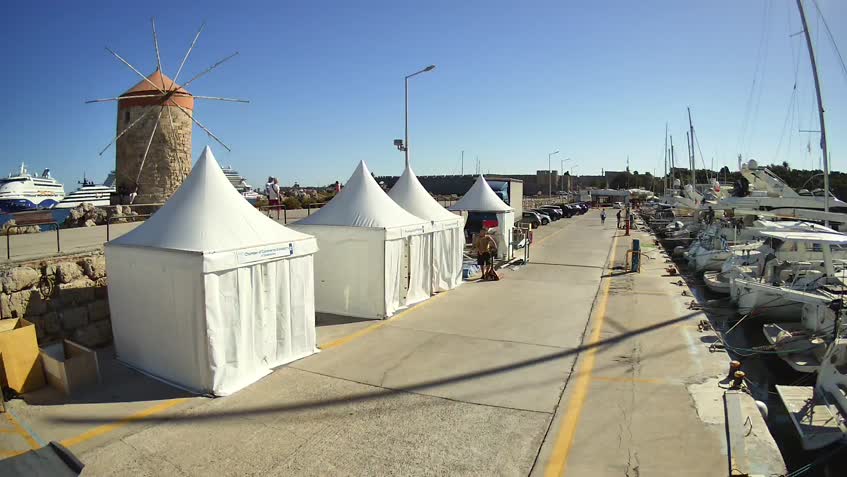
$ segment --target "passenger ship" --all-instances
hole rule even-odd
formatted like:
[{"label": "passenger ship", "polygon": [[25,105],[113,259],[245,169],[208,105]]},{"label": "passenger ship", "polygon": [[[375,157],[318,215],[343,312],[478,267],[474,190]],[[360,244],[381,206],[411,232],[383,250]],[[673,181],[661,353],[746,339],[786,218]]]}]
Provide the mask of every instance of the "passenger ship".
[{"label": "passenger ship", "polygon": [[22,163],[17,173],[10,173],[7,178],[0,178],[0,212],[14,212],[28,210],[53,208],[64,198],[65,194],[63,185],[50,176],[50,169],[45,169],[40,176],[30,175],[27,171],[26,166]]},{"label": "passenger ship", "polygon": [[115,173],[113,170],[107,177],[103,184],[98,185],[91,181],[83,178],[82,185],[80,188],[68,195],[55,207],[60,209],[67,208],[72,208],[84,203],[91,203],[95,206],[106,206],[110,205],[110,195],[116,193],[115,184]]},{"label": "passenger ship", "polygon": [[259,198],[259,194],[252,189],[252,187],[241,174],[230,166],[221,168],[227,178],[236,190],[249,202],[254,203]]}]

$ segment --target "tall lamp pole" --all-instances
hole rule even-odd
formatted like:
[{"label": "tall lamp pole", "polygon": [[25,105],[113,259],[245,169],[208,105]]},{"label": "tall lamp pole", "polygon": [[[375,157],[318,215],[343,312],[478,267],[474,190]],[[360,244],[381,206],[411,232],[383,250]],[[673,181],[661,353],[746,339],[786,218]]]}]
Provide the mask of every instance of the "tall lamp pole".
[{"label": "tall lamp pole", "polygon": [[548,176],[547,180],[548,184],[548,197],[552,197],[552,176],[551,159],[552,155],[558,154],[559,150],[554,151],[548,154]]},{"label": "tall lamp pole", "polygon": [[409,166],[409,130],[408,126],[409,122],[408,120],[409,116],[408,114],[409,110],[409,96],[408,91],[409,79],[417,75],[425,72],[429,72],[435,69],[435,65],[429,65],[427,67],[409,75],[405,76],[404,84],[405,88],[405,132],[404,143],[405,161],[405,165]]}]

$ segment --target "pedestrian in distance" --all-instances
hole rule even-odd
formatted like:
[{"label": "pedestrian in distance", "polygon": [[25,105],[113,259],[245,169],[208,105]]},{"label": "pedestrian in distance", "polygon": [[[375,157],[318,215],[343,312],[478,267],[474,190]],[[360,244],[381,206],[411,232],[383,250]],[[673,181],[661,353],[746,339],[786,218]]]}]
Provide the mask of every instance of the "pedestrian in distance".
[{"label": "pedestrian in distance", "polygon": [[276,196],[277,200],[277,205],[281,204],[282,198],[282,193],[279,185],[279,181],[278,178],[274,177],[273,180],[272,190],[273,190]]},{"label": "pedestrian in distance", "polygon": [[621,220],[622,216],[621,211],[619,208],[616,214],[617,222],[616,228],[619,229],[621,228]]},{"label": "pedestrian in distance", "polygon": [[497,252],[497,246],[496,242],[487,230],[483,228],[480,232],[476,242],[477,254],[477,264],[481,267],[482,279],[486,281],[493,280],[499,280],[499,277],[494,269],[494,257]]},{"label": "pedestrian in distance", "polygon": [[604,225],[606,217],[606,214],[605,209],[601,209],[601,216],[600,214],[601,221],[601,225]]},{"label": "pedestrian in distance", "polygon": [[268,197],[269,205],[274,205],[278,203],[278,198],[275,194],[273,190],[273,177],[269,176],[266,183],[265,188],[265,193]]}]

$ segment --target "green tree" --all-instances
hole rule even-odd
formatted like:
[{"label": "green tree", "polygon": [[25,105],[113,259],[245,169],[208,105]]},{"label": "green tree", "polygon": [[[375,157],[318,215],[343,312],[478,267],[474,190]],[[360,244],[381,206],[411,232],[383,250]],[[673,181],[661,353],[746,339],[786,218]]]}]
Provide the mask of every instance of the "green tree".
[{"label": "green tree", "polygon": [[283,201],[283,205],[288,209],[298,209],[302,208],[302,205],[299,199],[296,197],[288,196],[290,197],[286,197]]}]

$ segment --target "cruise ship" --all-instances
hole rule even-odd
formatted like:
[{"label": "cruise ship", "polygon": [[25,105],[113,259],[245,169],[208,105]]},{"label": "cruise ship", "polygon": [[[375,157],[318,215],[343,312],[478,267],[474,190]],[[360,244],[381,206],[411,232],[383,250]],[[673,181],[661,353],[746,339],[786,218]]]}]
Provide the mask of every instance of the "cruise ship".
[{"label": "cruise ship", "polygon": [[227,166],[222,168],[225,175],[233,186],[244,198],[252,203],[256,201],[259,197],[259,194],[252,189],[252,187],[240,173],[231,166]]},{"label": "cruise ship", "polygon": [[110,196],[116,192],[115,185],[115,173],[113,170],[103,183],[99,185],[83,177],[80,188],[66,196],[55,208],[72,208],[84,203],[91,203],[96,206],[106,206],[110,205]]},{"label": "cruise ship", "polygon": [[63,185],[50,176],[50,169],[45,169],[40,176],[30,175],[27,171],[26,166],[22,163],[18,172],[11,172],[7,178],[0,179],[0,212],[14,212],[28,210],[53,208],[64,198],[65,194]]}]

